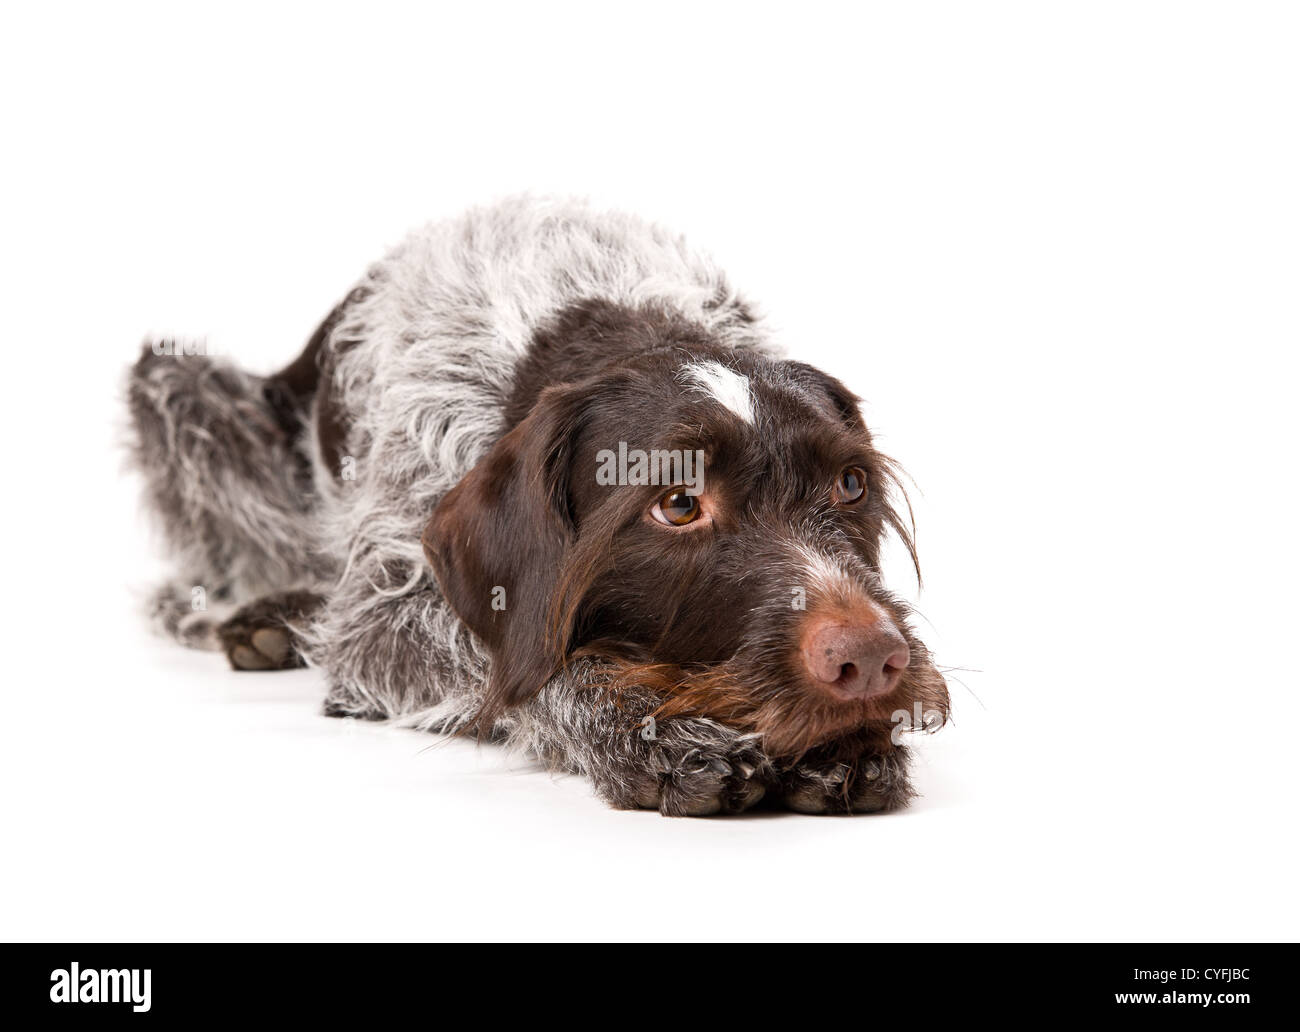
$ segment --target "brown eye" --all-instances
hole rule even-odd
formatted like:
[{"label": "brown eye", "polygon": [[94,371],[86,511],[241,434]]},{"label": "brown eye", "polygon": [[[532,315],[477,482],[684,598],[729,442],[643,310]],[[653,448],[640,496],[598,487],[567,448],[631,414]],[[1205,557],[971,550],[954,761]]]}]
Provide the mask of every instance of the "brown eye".
[{"label": "brown eye", "polygon": [[650,512],[657,521],[667,525],[683,526],[696,520],[701,512],[698,497],[688,494],[683,487],[675,487],[658,500]]},{"label": "brown eye", "polygon": [[854,504],[865,496],[867,489],[866,473],[861,467],[847,467],[840,475],[833,492],[833,499],[840,504]]}]

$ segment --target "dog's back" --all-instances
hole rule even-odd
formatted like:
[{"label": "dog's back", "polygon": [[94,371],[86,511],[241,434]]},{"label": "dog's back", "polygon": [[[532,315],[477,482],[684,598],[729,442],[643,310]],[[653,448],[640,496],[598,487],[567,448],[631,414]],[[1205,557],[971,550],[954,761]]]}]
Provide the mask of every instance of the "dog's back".
[{"label": "dog's back", "polygon": [[[419,229],[373,268],[344,304],[323,344],[321,366],[327,391],[316,403],[317,477],[327,495],[340,478],[341,456],[383,468],[386,476],[420,492],[421,513],[466,473],[501,431],[501,411],[512,388],[516,366],[543,325],[571,304],[593,298],[631,305],[653,302],[665,304],[709,328],[727,328],[739,339],[754,340],[758,332],[753,317],[712,262],[688,249],[682,239],[629,215],[595,213],[579,203],[520,198]],[[319,446],[322,438],[336,442],[333,454]]]}]

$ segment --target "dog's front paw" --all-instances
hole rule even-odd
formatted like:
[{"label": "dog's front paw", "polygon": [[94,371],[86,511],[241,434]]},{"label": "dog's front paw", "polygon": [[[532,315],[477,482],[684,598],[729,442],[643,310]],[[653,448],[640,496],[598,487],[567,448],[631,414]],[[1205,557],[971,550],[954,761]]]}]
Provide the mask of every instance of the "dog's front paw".
[{"label": "dog's front paw", "polygon": [[907,773],[905,752],[898,750],[886,755],[865,755],[849,762],[801,763],[780,774],[780,798],[783,805],[792,810],[807,814],[868,813],[891,811],[904,805],[913,794]]},{"label": "dog's front paw", "polygon": [[708,720],[681,719],[646,725],[633,733],[641,739],[637,765],[606,785],[605,795],[617,806],[657,809],[665,816],[706,816],[741,813],[764,798],[773,778],[772,764],[759,747],[757,736],[737,734]]}]

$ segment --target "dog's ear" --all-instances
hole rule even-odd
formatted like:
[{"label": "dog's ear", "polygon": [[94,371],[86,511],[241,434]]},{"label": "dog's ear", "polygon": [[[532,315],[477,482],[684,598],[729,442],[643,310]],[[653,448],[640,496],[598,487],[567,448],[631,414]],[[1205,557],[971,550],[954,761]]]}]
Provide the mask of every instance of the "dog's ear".
[{"label": "dog's ear", "polygon": [[507,706],[526,700],[547,681],[563,660],[563,643],[548,631],[554,593],[576,534],[568,487],[575,440],[581,426],[582,396],[570,387],[546,389],[526,418],[505,435],[441,501],[422,534],[423,549],[451,608],[487,648],[492,665],[481,717],[495,716]]},{"label": "dog's ear", "polygon": [[841,381],[808,364],[787,359],[783,364],[789,376],[796,384],[826,397],[832,410],[845,425],[854,430],[868,432],[859,405],[860,399]]}]

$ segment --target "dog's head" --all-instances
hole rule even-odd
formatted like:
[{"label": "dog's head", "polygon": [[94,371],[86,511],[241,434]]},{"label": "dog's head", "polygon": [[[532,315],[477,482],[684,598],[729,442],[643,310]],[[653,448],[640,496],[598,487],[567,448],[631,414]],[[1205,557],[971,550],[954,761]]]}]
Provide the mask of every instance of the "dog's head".
[{"label": "dog's head", "polygon": [[914,554],[910,529],[889,501],[897,482],[891,461],[877,451],[850,390],[812,366],[720,346],[693,324],[649,315],[599,326],[577,325],[555,354],[535,356],[519,375],[560,381],[516,392],[510,430],[438,506],[424,534],[424,548],[452,608],[487,647],[492,660],[485,712],[493,713],[527,698],[572,656],[597,655],[615,666],[615,683],[647,684],[663,693],[661,715],[698,714],[761,733],[768,755],[785,758],[867,736],[887,750],[898,710],[946,719],[948,698],[943,679],[906,623],[904,607],[884,590],[877,571],[883,535],[892,528]]}]

